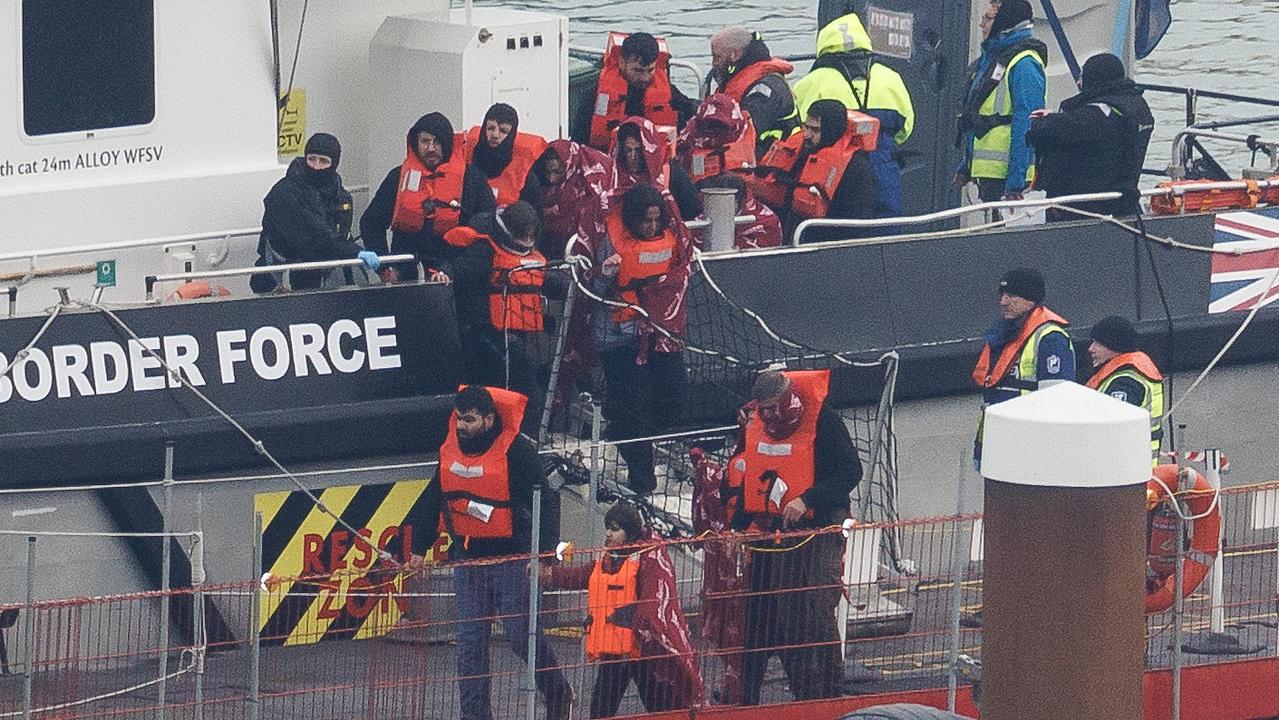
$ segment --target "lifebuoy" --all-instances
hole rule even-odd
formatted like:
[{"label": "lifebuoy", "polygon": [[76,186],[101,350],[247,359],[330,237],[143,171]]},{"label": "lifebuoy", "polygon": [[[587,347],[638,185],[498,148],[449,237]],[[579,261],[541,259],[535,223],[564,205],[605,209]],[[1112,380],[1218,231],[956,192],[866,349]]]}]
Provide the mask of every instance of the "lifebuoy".
[{"label": "lifebuoy", "polygon": [[[1179,518],[1169,505],[1169,492],[1177,493],[1180,487],[1190,486],[1189,478],[1185,484],[1178,479],[1178,465],[1157,465],[1152,472],[1153,477],[1147,482],[1147,494],[1150,514],[1145,612],[1149,614],[1165,611],[1174,605],[1176,550]],[[1216,494],[1204,475],[1185,467],[1182,472],[1189,473],[1193,481],[1192,490],[1181,495],[1188,515],[1196,517],[1188,533],[1189,544],[1184,553],[1182,597],[1186,597],[1200,585],[1209,572],[1218,550],[1221,522],[1219,501],[1214,503]]]}]

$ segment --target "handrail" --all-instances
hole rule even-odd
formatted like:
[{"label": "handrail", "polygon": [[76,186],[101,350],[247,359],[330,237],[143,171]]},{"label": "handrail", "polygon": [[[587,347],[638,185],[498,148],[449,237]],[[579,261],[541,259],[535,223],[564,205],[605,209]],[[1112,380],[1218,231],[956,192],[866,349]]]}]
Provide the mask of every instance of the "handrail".
[{"label": "handrail", "polygon": [[1146,83],[1138,83],[1138,87],[1144,90],[1174,94],[1193,94],[1198,97],[1217,99],[1267,106],[1279,107],[1279,100],[1275,100],[1229,93],[1185,87]]},{"label": "handrail", "polygon": [[[185,281],[200,279],[229,277],[298,270],[327,270],[348,267],[360,267],[365,265],[359,258],[335,260],[300,262],[274,265],[185,272],[162,275],[153,275],[145,277],[147,301],[154,300],[153,287],[159,282]],[[380,256],[383,265],[418,262],[416,256],[410,254]]]},{"label": "handrail", "polygon": [[1269,148],[1272,170],[1279,169],[1279,140],[1266,139],[1256,135],[1236,135],[1197,128],[1189,127],[1179,132],[1174,138],[1168,174],[1173,180],[1180,180],[1184,178],[1185,172],[1184,165],[1187,159],[1185,152],[1187,138],[1195,137],[1219,140],[1243,144],[1253,150],[1257,145]]},{"label": "handrail", "polygon": [[1123,195],[1118,192],[1103,192],[1047,198],[992,201],[952,208],[922,215],[887,218],[841,219],[812,218],[802,221],[794,230],[791,246],[798,246],[802,234],[810,228],[820,227],[849,229],[924,224],[994,209],[1035,208],[1056,204],[1101,201],[1119,199]]},{"label": "handrail", "polygon": [[[704,86],[705,76],[696,62],[671,57],[668,63],[673,67],[679,67],[692,73],[696,81],[699,99],[704,96]],[[592,57],[603,58],[604,50],[591,47],[576,45],[569,45],[569,52]]]},{"label": "handrail", "polygon": [[241,228],[223,231],[197,233],[92,245],[84,245],[44,250],[15,252],[0,254],[0,262],[19,260],[29,260],[33,262],[39,258],[44,258],[79,254],[109,252],[120,250],[226,238],[257,235],[261,233],[261,227]]}]

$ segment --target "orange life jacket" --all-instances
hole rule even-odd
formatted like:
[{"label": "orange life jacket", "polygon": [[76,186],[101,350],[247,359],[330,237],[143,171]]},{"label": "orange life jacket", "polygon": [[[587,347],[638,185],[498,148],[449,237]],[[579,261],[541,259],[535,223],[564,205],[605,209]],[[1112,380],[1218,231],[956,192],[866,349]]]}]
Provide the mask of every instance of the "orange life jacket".
[{"label": "orange life jacket", "polygon": [[789,210],[802,218],[824,218],[849,163],[857,152],[872,152],[878,144],[879,120],[861,112],[849,110],[845,134],[834,143],[808,155],[803,166],[797,173],[794,168],[803,150],[803,133],[796,133],[774,143],[760,160],[759,169],[753,182],[749,182],[758,197],[776,210]]},{"label": "orange life jacket", "polygon": [[508,538],[513,536],[513,519],[507,453],[519,432],[527,401],[524,395],[509,390],[486,387],[493,398],[502,428],[488,450],[477,456],[466,455],[460,450],[457,440],[457,412],[451,414],[446,438],[439,452],[439,473],[443,498],[446,505],[444,527],[455,538]]},{"label": "orange life jacket", "polygon": [[1143,352],[1136,351],[1117,354],[1100,367],[1086,383],[1086,387],[1093,389],[1098,389],[1104,380],[1124,368],[1130,366],[1149,379],[1157,382],[1163,380],[1163,375],[1150,357]]},{"label": "orange life jacket", "polygon": [[503,247],[489,237],[485,236],[494,253],[489,286],[490,324],[499,331],[539,332],[543,330],[543,302],[541,292],[545,277],[546,259],[540,251],[534,249],[524,256]]},{"label": "orange life jacket", "polygon": [[[632,305],[640,305],[639,289],[645,284],[661,277],[671,270],[677,239],[673,231],[668,228],[664,233],[652,239],[642,240],[635,238],[622,222],[620,208],[612,210],[606,220],[609,239],[615,251],[622,259],[616,279],[619,300]],[[635,318],[637,314],[632,308],[615,308],[613,315],[614,322],[624,322]]]},{"label": "orange life jacket", "polygon": [[731,462],[727,477],[729,483],[740,482],[742,487],[742,509],[749,513],[780,516],[786,505],[814,486],[815,474],[815,444],[818,420],[822,405],[829,391],[829,370],[784,371],[804,405],[804,417],[799,426],[791,435],[781,440],[772,439],[765,430],[763,420],[755,413],[746,427],[745,448]]},{"label": "orange life jacket", "polygon": [[770,58],[749,65],[730,77],[726,83],[722,84],[719,91],[732,97],[740,104],[748,91],[752,87],[764,77],[770,74],[778,74],[784,77],[795,69],[792,63],[776,58]]},{"label": "orange life jacket", "polygon": [[[590,127],[590,146],[607,152],[612,132],[626,116],[626,97],[630,87],[620,71],[621,45],[627,36],[623,33],[610,32],[607,40],[603,63],[598,82],[596,99]],[[664,39],[658,38],[659,52],[653,79],[645,91],[643,102],[643,116],[655,125],[677,126],[679,117],[671,104],[672,88],[669,76],[669,66],[670,56]]]},{"label": "orange life jacket", "polygon": [[589,660],[599,660],[602,656],[625,657],[640,657],[639,641],[633,629],[617,625],[609,621],[614,612],[625,606],[636,603],[638,599],[638,588],[637,579],[640,562],[639,552],[627,556],[616,573],[606,573],[603,568],[603,558],[597,561],[588,582],[588,602],[589,622],[586,641],[586,653]]},{"label": "orange life jacket", "polygon": [[[433,171],[427,169],[410,146],[401,168],[396,199],[391,221],[391,229],[398,232],[417,233],[423,230],[427,220],[431,221],[435,234],[442,235],[459,224],[465,167],[465,163],[457,152]],[[432,207],[429,211],[424,205]]]},{"label": "orange life jacket", "polygon": [[1016,362],[1026,344],[1039,328],[1048,323],[1053,323],[1063,326],[1069,325],[1069,321],[1040,304],[1032,310],[1027,317],[1017,338],[1005,344],[993,369],[990,367],[991,351],[989,343],[985,344],[972,373],[973,380],[981,388],[991,388],[1000,384]]},{"label": "orange life jacket", "polygon": [[685,168],[694,182],[729,171],[749,171],[756,166],[755,146],[756,140],[756,132],[753,123],[747,113],[745,127],[740,135],[729,144],[718,149],[702,148],[694,148],[681,159]]},{"label": "orange life jacket", "polygon": [[[510,162],[498,177],[486,179],[493,192],[499,210],[519,201],[529,171],[547,147],[547,140],[537,135],[518,131],[515,138]],[[455,142],[455,148],[461,146],[465,162],[470,163],[479,142],[483,142],[482,135],[483,127],[475,126],[463,135],[458,135],[461,141],[460,145]]]}]

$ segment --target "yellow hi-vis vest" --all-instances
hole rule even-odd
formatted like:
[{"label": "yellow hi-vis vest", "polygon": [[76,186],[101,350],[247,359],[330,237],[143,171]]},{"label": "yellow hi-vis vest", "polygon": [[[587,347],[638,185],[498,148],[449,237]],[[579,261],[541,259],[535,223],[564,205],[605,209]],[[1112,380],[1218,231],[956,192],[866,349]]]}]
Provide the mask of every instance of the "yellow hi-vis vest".
[{"label": "yellow hi-vis vest", "polygon": [[[1002,123],[993,127],[984,135],[974,138],[970,176],[976,178],[1003,179],[1007,177],[1012,135],[1010,124]],[[1022,60],[1028,58],[1043,67],[1043,62],[1038,53],[1032,49],[1027,49],[1015,55],[1007,64],[996,88],[984,99],[977,113],[985,117],[999,117],[1011,115],[1013,102],[1011,97],[1010,82],[1013,67]],[[1027,169],[1026,183],[1030,183],[1034,176],[1033,160]]]},{"label": "yellow hi-vis vest", "polygon": [[1149,412],[1151,421],[1151,445],[1152,459],[1157,460],[1163,434],[1162,421],[1165,410],[1165,400],[1163,376],[1147,355],[1139,352],[1119,354],[1109,361],[1088,381],[1087,386],[1106,394],[1110,394],[1110,385],[1119,378],[1130,378],[1140,384],[1145,391],[1143,401],[1140,406]]}]

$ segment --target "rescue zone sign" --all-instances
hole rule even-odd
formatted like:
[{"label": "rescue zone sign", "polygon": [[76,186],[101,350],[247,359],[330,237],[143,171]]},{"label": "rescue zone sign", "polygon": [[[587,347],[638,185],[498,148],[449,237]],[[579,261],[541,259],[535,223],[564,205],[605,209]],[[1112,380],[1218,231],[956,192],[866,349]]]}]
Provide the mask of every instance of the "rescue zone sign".
[{"label": "rescue zone sign", "polygon": [[[447,540],[432,528],[416,527],[413,519],[421,514],[428,480],[420,479],[373,485],[331,487],[315,493],[329,509],[358,531],[359,539],[318,508],[303,491],[290,491],[256,494],[253,508],[262,518],[262,578],[258,621],[263,645],[310,645],[327,639],[367,639],[386,635],[411,608],[411,599],[404,595],[407,576],[398,566],[409,561],[416,542],[420,547],[434,541],[424,554],[430,562],[447,550]],[[380,551],[390,553],[392,564],[379,561]]]}]

